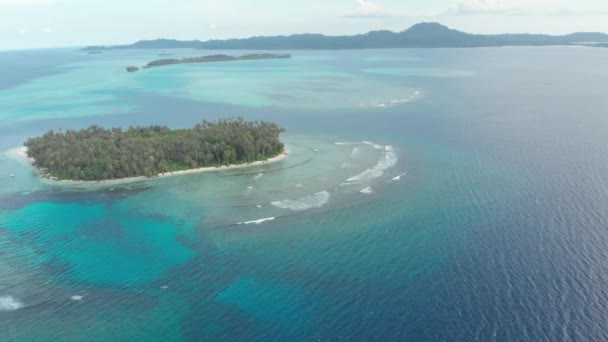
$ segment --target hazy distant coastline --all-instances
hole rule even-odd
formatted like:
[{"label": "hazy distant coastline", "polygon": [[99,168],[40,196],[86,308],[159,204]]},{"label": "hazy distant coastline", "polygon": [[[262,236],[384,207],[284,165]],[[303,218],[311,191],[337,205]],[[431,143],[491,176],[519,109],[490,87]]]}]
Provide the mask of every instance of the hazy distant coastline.
[{"label": "hazy distant coastline", "polygon": [[438,23],[420,23],[400,32],[394,32],[386,30],[372,32],[351,36],[328,36],[320,34],[298,34],[287,36],[263,36],[240,39],[216,40],[202,41],[198,40],[184,41],[169,39],[143,40],[129,45],[107,46],[88,46],[82,51],[96,51],[116,49],[166,49],[183,48],[209,50],[291,50],[336,49],[374,49],[397,48],[454,48],[477,47],[522,46],[578,45],[594,47],[603,45],[596,43],[608,43],[608,34],[596,32],[582,32],[565,35],[525,34],[495,34],[491,35],[473,34],[451,29]]}]

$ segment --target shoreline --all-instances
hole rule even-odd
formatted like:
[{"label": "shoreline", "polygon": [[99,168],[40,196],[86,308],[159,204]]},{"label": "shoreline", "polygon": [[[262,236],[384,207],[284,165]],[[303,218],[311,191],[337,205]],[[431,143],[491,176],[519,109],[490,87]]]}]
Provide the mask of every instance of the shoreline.
[{"label": "shoreline", "polygon": [[264,165],[275,163],[284,160],[288,155],[287,149],[277,156],[262,161],[258,161],[246,164],[235,164],[216,167],[207,167],[170,172],[159,174],[155,177],[151,177],[141,176],[125,178],[96,181],[57,180],[54,180],[45,175],[39,168],[34,165],[35,160],[27,155],[27,147],[19,147],[7,151],[6,153],[8,156],[21,161],[24,161],[34,168],[44,183],[55,185],[117,185],[141,181],[152,180],[183,175],[210,172],[231,170]]}]

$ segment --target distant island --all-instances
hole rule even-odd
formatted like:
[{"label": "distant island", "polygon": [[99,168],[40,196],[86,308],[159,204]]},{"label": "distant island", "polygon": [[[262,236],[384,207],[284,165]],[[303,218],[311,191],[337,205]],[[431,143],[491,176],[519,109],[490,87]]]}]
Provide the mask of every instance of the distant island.
[{"label": "distant island", "polygon": [[266,53],[264,54],[249,54],[241,56],[231,56],[222,54],[199,57],[186,58],[180,59],[161,59],[153,61],[144,66],[143,68],[149,68],[156,67],[179,64],[199,63],[222,62],[235,61],[252,60],[275,59],[288,59],[292,56],[288,54],[274,54]]},{"label": "distant island", "polygon": [[60,132],[50,131],[42,136],[30,139],[24,144],[27,149],[25,153],[44,176],[52,180],[85,181],[98,181],[117,180],[138,177],[155,177],[177,172],[203,171],[220,167],[255,164],[284,155],[284,145],[278,138],[284,130],[273,123],[262,121],[249,122],[239,118],[237,119],[224,119],[213,122],[204,121],[191,129],[170,129],[164,126],[130,127],[125,130],[118,128],[107,129],[97,126],[91,126],[85,129]]},{"label": "distant island", "polygon": [[583,45],[591,47],[606,48],[608,48],[608,43],[590,43],[588,44],[581,44]]},{"label": "distant island", "polygon": [[383,31],[373,31],[368,33],[351,36],[328,36],[320,34],[299,34],[287,36],[264,36],[241,39],[217,40],[202,41],[198,40],[184,41],[168,39],[144,40],[128,45],[103,47],[95,46],[88,47],[83,50],[118,49],[171,49],[182,48],[212,50],[292,50],[315,49],[370,49],[393,48],[453,48],[476,47],[527,46],[573,45],[600,46],[588,43],[608,43],[608,34],[592,32],[563,35],[527,34],[495,34],[491,35],[473,34],[451,29],[438,23],[421,23],[401,32]]}]

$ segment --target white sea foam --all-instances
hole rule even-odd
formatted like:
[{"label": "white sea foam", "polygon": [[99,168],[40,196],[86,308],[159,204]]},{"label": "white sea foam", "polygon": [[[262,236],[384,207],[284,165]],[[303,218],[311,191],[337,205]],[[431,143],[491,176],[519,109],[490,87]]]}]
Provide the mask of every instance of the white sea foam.
[{"label": "white sea foam", "polygon": [[238,225],[245,225],[254,224],[258,225],[263,223],[265,222],[272,221],[276,219],[276,217],[267,217],[269,218],[264,218],[256,220],[249,221],[243,222],[238,223]]},{"label": "white sea foam", "polygon": [[402,173],[404,174],[400,174],[400,175],[393,178],[392,177],[392,181],[400,181],[402,178],[403,177],[407,175],[407,173]]},{"label": "white sea foam", "polygon": [[346,162],[342,164],[341,163],[340,168],[347,168],[351,166],[352,165]]},{"label": "white sea foam", "polygon": [[369,194],[373,193],[372,187],[370,186],[371,187],[367,187],[361,190],[360,192],[364,194]]},{"label": "white sea foam", "polygon": [[252,190],[255,188],[252,186],[248,186],[247,188],[248,190]]},{"label": "white sea foam", "polygon": [[362,143],[368,145],[372,146],[376,149],[380,150],[384,149],[384,146],[382,145],[380,145],[370,141],[362,141]]},{"label": "white sea foam", "polygon": [[380,104],[378,104],[377,107],[380,108],[386,108],[386,105],[382,103]]},{"label": "white sea foam", "polygon": [[391,151],[388,151],[384,153],[383,158],[381,158],[377,164],[374,168],[374,169],[383,171],[388,169],[396,165],[398,158],[395,152]]},{"label": "white sea foam", "polygon": [[259,178],[263,177],[263,173],[260,173],[253,177],[254,180],[260,179]]},{"label": "white sea foam", "polygon": [[329,200],[330,196],[329,192],[325,191],[323,191],[310,195],[309,195],[296,199],[287,199],[279,201],[275,201],[271,203],[275,207],[283,209],[287,209],[295,211],[302,211],[315,208],[319,208],[326,204]]},{"label": "white sea foam", "polygon": [[392,146],[388,145],[387,146],[377,145],[371,142],[362,142],[372,146],[377,149],[385,151],[382,156],[382,157],[374,167],[366,170],[361,173],[350,178],[345,181],[347,182],[340,185],[343,186],[348,185],[352,183],[363,183],[372,181],[374,179],[381,177],[384,173],[384,171],[395,166],[397,164],[398,158],[397,154],[393,150]]},{"label": "white sea foam", "polygon": [[356,145],[360,143],[357,142],[335,142],[335,145]]},{"label": "white sea foam", "polygon": [[350,178],[346,180],[346,184],[343,183],[343,185],[348,185],[348,183],[352,183],[367,182],[380,177],[385,173],[381,170],[373,169],[367,169],[361,173]]},{"label": "white sea foam", "polygon": [[351,157],[355,157],[359,154],[360,150],[358,147],[354,147],[352,153],[351,152]]},{"label": "white sea foam", "polygon": [[301,184],[296,184],[296,187],[298,188],[302,188],[305,187]]},{"label": "white sea foam", "polygon": [[262,208],[262,205],[256,205],[257,208]]},{"label": "white sea foam", "polygon": [[396,99],[389,102],[392,104],[398,104],[405,103],[409,102],[409,99]]},{"label": "white sea foam", "polygon": [[0,296],[0,311],[13,311],[21,309],[25,305],[13,297],[9,295],[3,295],[5,296]]}]

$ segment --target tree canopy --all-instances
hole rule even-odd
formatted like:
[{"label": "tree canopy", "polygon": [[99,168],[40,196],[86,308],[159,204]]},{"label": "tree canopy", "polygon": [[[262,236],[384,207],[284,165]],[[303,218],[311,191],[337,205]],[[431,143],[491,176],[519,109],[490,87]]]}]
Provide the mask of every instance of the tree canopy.
[{"label": "tree canopy", "polygon": [[42,136],[28,139],[25,145],[28,149],[28,156],[34,158],[36,166],[43,170],[48,176],[61,180],[73,180],[96,181],[141,176],[154,177],[161,173],[205,167],[240,164],[269,159],[284,152],[284,145],[278,138],[284,130],[273,123],[262,121],[249,122],[239,117],[238,119],[223,119],[213,122],[204,121],[189,129],[171,129],[165,126],[132,126],[125,130],[118,128],[105,129],[96,125],[80,130],[71,130],[56,132],[52,130]]}]

